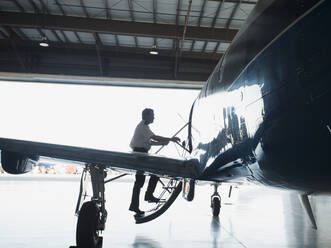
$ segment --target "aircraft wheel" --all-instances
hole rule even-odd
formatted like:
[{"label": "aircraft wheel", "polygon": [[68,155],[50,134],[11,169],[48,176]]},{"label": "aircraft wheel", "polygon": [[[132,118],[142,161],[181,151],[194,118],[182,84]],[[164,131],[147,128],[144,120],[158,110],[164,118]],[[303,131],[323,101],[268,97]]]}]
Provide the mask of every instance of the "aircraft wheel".
[{"label": "aircraft wheel", "polygon": [[213,197],[212,200],[212,212],[213,216],[217,217],[218,216],[219,216],[221,205],[221,199],[218,197]]},{"label": "aircraft wheel", "polygon": [[85,202],[82,206],[78,217],[76,235],[76,239],[77,247],[82,248],[102,248],[102,237],[100,237],[97,229],[99,218],[100,213],[97,204],[93,201],[88,201],[90,202]]}]

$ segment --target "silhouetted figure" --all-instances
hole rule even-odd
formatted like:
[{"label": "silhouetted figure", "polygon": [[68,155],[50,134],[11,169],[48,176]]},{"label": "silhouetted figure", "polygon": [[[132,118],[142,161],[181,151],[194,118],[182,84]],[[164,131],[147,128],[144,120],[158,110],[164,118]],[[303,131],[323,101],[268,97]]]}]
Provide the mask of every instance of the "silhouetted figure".
[{"label": "silhouetted figure", "polygon": [[[178,137],[168,138],[164,137],[155,135],[150,129],[148,125],[154,122],[154,113],[152,109],[147,108],[142,111],[142,120],[137,126],[130,144],[130,146],[135,152],[139,152],[148,153],[148,152],[152,145],[167,145],[171,141],[177,142],[180,141]],[[137,213],[138,214],[143,214],[144,212],[139,209],[139,201],[140,191],[144,184],[145,180],[145,175],[141,172],[137,172],[132,194],[132,198],[129,210]],[[159,177],[153,175],[150,178],[147,190],[145,194],[145,201],[157,203],[160,199],[153,196]]]}]

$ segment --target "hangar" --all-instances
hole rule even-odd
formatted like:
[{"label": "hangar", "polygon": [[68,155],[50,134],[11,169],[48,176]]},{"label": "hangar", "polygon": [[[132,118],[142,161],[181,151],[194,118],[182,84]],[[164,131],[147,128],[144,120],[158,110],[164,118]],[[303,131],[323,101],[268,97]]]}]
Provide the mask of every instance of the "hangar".
[{"label": "hangar", "polygon": [[[156,209],[144,212],[132,207],[137,225],[161,217],[182,191],[186,201],[193,201],[195,182],[202,181],[214,185],[214,193],[208,200],[212,209],[211,238],[203,229],[200,220],[205,220],[205,214],[192,217],[197,221],[192,227],[182,226],[180,235],[190,234],[183,243],[191,248],[191,238],[195,247],[202,247],[200,236],[209,247],[218,247],[217,240],[221,232],[226,232],[227,247],[265,247],[273,245],[279,247],[326,247],[331,241],[322,233],[328,230],[329,219],[324,208],[329,203],[320,193],[330,193],[330,105],[329,64],[331,35],[321,24],[326,23],[330,16],[331,4],[327,0],[299,1],[271,0],[259,1],[176,1],[172,2],[148,1],[71,1],[2,1],[0,7],[1,41],[1,80],[55,83],[136,86],[152,87],[200,89],[208,77],[208,82],[192,105],[189,117],[187,142],[182,142],[182,148],[194,156],[177,159],[133,152],[125,153],[20,140],[0,138],[4,171],[21,174],[31,169],[30,163],[42,156],[66,159],[85,163],[85,174],[91,174],[93,193],[91,200],[80,207],[85,182],[82,177],[78,203],[77,246],[93,243],[93,247],[101,247],[103,238],[98,235],[104,230],[107,217],[104,184],[127,174],[104,180],[107,169],[141,171],[149,175],[159,175],[171,181],[162,187],[172,195],[167,199],[155,198]],[[278,201],[279,191],[260,198],[258,192],[242,197],[237,212],[229,216],[229,225],[221,225],[219,218],[221,198],[217,190],[220,185],[226,183],[241,184],[240,179],[294,192],[304,206],[297,208],[297,201],[287,195]],[[172,239],[172,220],[166,222],[167,235],[165,243],[159,228],[153,227],[159,241],[177,248],[180,238]],[[137,228],[131,226],[135,231],[133,247],[162,247],[158,243],[141,236]],[[251,219],[247,218],[254,210],[243,214],[242,210],[250,206],[262,206]],[[189,217],[179,215],[174,211],[174,218],[185,224]],[[256,220],[263,225],[265,237],[258,235]],[[130,243],[123,237],[111,240],[126,246]],[[283,213],[273,219],[274,210]],[[245,218],[248,224],[240,229]],[[182,212],[197,213],[188,211],[185,205]],[[251,199],[263,199],[263,203]],[[166,142],[177,140],[173,137]]]}]

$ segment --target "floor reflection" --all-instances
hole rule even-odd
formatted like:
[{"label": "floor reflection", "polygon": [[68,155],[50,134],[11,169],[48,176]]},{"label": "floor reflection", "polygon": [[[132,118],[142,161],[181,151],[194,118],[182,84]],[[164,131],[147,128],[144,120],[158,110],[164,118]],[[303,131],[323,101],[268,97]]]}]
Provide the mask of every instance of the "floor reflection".
[{"label": "floor reflection", "polygon": [[138,236],[135,237],[135,240],[133,244],[132,245],[133,248],[162,248],[162,246],[156,241],[146,237],[138,235]]},{"label": "floor reflection", "polygon": [[[194,202],[188,202],[179,197],[169,210],[159,218],[149,223],[136,225],[133,215],[128,211],[133,181],[119,181],[114,183],[106,185],[106,205],[109,215],[104,236],[103,248],[202,248],[303,248],[320,248],[331,247],[331,213],[330,209],[331,201],[331,196],[310,196],[311,203],[317,223],[318,229],[314,230],[300,203],[297,194],[273,189],[254,186],[244,185],[232,192],[231,199],[227,199],[228,187],[221,187],[220,192],[224,203],[221,208],[220,217],[212,217],[210,206],[210,196],[213,190],[209,185],[197,187]],[[22,180],[0,176],[0,247],[21,248],[49,248],[68,247],[75,244],[75,231],[77,218],[73,215],[79,189],[79,180],[71,181],[66,178],[48,181],[38,178],[26,177]],[[151,208],[150,203],[142,202],[142,209]],[[226,204],[229,201],[232,205]]]},{"label": "floor reflection", "polygon": [[213,242],[213,248],[219,248],[220,246],[218,244],[218,239],[221,235],[221,227],[219,217],[212,217],[211,224],[211,231]]}]

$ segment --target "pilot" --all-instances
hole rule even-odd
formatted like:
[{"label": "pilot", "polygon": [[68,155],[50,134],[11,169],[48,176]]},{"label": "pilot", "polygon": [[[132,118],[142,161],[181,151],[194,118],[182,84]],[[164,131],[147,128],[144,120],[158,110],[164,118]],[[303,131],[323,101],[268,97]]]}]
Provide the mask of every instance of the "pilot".
[{"label": "pilot", "polygon": [[[140,152],[147,153],[152,146],[163,145],[167,145],[171,141],[179,143],[180,139],[176,137],[168,138],[160,136],[155,135],[149,128],[149,124],[153,123],[154,119],[154,114],[153,109],[147,108],[142,111],[142,120],[137,126],[130,144],[130,147],[136,152]],[[140,215],[145,213],[139,209],[139,201],[140,191],[144,184],[145,180],[145,176],[141,173],[137,172],[132,194],[132,198],[129,210],[135,212]],[[152,175],[149,180],[148,186],[147,190],[145,194],[145,201],[157,203],[161,200],[153,196],[154,191],[156,187],[159,177]]]}]

